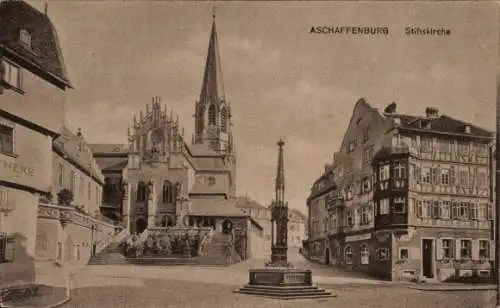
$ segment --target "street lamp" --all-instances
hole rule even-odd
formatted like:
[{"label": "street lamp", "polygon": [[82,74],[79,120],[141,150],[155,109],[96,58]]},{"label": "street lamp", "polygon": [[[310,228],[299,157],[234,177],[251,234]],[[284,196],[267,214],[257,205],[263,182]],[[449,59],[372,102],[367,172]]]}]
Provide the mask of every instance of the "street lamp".
[{"label": "street lamp", "polygon": [[92,224],[91,227],[91,257],[94,257],[95,255],[96,247],[94,239],[94,233],[96,229],[96,228],[95,224]]}]

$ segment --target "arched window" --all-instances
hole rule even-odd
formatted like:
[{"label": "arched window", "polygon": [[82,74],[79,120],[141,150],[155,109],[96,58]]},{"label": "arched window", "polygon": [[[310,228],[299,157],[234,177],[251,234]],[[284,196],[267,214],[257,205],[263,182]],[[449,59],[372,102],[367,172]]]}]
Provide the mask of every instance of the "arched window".
[{"label": "arched window", "polygon": [[141,181],[138,183],[137,194],[137,201],[142,202],[146,201],[147,190],[146,185],[143,181]]},{"label": "arched window", "polygon": [[363,244],[362,246],[361,244],[360,252],[361,264],[369,264],[369,250],[367,245]]},{"label": "arched window", "polygon": [[171,183],[167,180],[168,181],[164,181],[163,188],[163,193],[162,195],[163,203],[171,203],[173,200],[173,192],[174,188]]},{"label": "arched window", "polygon": [[228,129],[228,113],[227,108],[223,107],[221,111],[221,128],[222,132],[227,133]]},{"label": "arched window", "polygon": [[216,107],[213,103],[212,105],[210,105],[208,112],[208,117],[209,125],[216,125]]},{"label": "arched window", "polygon": [[348,246],[346,246],[344,250],[344,258],[345,264],[352,264],[353,262],[353,254],[352,247]]}]

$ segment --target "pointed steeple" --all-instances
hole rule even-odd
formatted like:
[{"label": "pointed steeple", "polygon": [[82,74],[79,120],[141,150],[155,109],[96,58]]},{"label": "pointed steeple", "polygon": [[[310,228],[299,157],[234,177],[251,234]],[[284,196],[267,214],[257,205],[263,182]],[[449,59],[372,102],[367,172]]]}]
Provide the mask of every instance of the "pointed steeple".
[{"label": "pointed steeple", "polygon": [[206,103],[213,102],[218,102],[225,99],[225,94],[223,85],[223,81],[220,57],[219,53],[218,42],[215,19],[215,14],[214,12],[211,32],[207,54],[204,75],[200,97],[200,102]]},{"label": "pointed steeple", "polygon": [[276,203],[279,206],[284,206],[284,192],[285,188],[284,165],[284,156],[283,149],[285,142],[281,139],[280,139],[277,144],[279,148],[278,151],[278,157],[277,174],[275,182],[276,186],[275,185]]}]

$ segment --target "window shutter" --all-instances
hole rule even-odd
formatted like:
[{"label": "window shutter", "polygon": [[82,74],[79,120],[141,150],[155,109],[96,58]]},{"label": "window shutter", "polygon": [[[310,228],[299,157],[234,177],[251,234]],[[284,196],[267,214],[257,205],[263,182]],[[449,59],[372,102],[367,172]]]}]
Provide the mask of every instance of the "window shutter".
[{"label": "window shutter", "polygon": [[455,168],[453,165],[450,169],[450,184],[452,185],[456,185],[456,173]]},{"label": "window shutter", "polygon": [[461,258],[460,253],[460,240],[458,239],[459,240],[455,240],[454,243],[455,252],[455,256],[454,256],[456,260],[459,260]]},{"label": "window shutter", "polygon": [[478,260],[479,258],[479,240],[472,240],[471,254],[472,260]]},{"label": "window shutter", "polygon": [[436,241],[436,259],[438,260],[442,260],[443,258],[443,252],[442,243],[442,239],[438,238]]},{"label": "window shutter", "polygon": [[452,206],[451,213],[451,217],[452,219],[456,219],[458,216],[458,203],[456,201],[452,201],[451,208]]},{"label": "window shutter", "polygon": [[487,206],[487,219],[489,220],[493,220],[493,208],[491,203],[488,203]]}]

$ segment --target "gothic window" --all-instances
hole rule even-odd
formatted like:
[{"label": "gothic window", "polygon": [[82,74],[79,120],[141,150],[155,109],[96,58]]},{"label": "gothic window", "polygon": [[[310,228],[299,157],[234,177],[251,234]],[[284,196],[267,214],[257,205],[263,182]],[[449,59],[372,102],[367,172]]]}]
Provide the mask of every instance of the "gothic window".
[{"label": "gothic window", "polygon": [[172,184],[167,180],[168,181],[164,181],[163,188],[163,193],[162,195],[163,203],[171,203],[173,200],[173,192],[174,188]]},{"label": "gothic window", "polygon": [[137,201],[142,202],[146,201],[146,184],[142,181],[141,180],[138,184],[137,193]]},{"label": "gothic window", "polygon": [[221,128],[222,132],[226,133],[228,130],[228,113],[227,108],[223,107],[221,111]]},{"label": "gothic window", "polygon": [[216,106],[212,104],[213,105],[210,105],[208,112],[208,117],[209,125],[216,125]]}]

